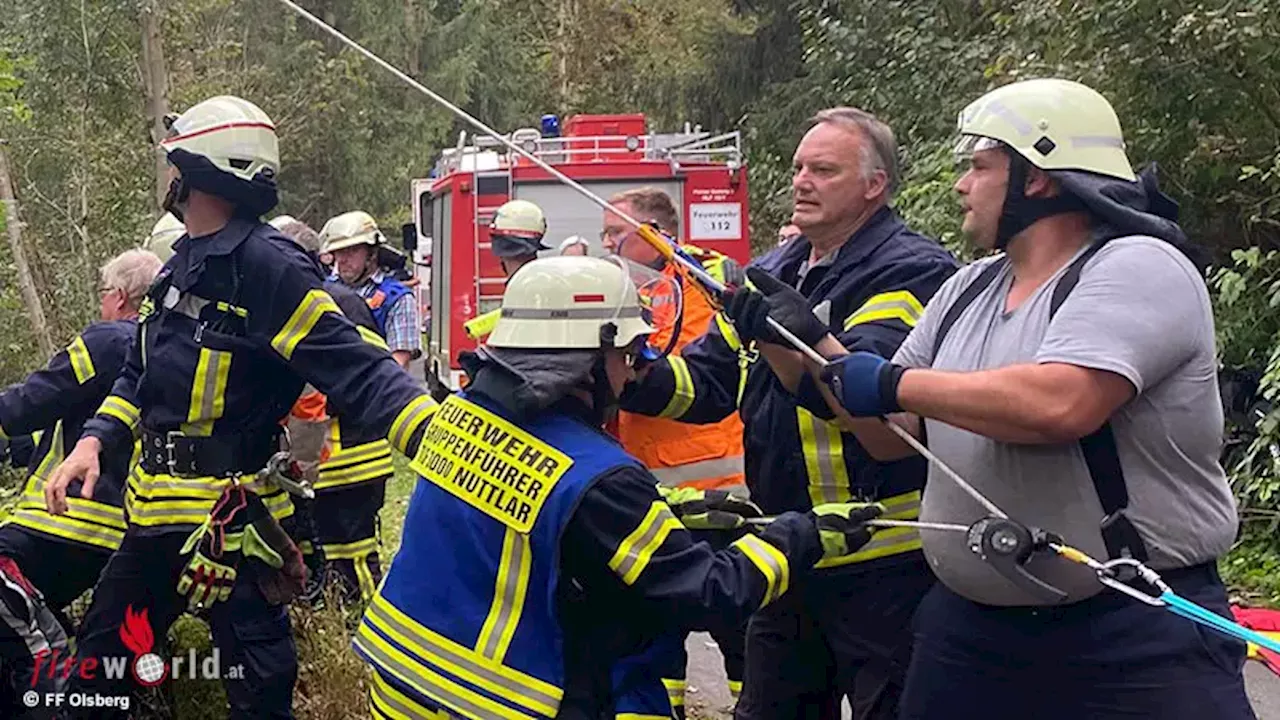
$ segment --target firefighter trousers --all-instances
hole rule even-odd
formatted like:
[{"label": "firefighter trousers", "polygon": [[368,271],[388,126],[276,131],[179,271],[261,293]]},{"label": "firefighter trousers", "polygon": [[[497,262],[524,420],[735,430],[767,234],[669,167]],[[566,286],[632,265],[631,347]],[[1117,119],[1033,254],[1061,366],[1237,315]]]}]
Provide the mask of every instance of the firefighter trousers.
[{"label": "firefighter trousers", "polygon": [[[132,663],[135,654],[123,642],[121,630],[128,612],[135,615],[145,610],[156,653],[167,662],[170,655],[164,648],[168,628],[186,610],[186,599],[175,590],[187,558],[179,553],[192,528],[177,528],[159,533],[152,527],[145,536],[130,526],[118,551],[109,559],[95,588],[93,600],[76,639],[78,659],[98,658],[98,672],[73,674],[68,691],[118,697],[127,689],[135,698],[131,705],[136,708],[138,686],[132,677],[108,679],[102,670],[105,658],[125,657]],[[214,604],[208,612],[214,646],[219,652],[215,672],[221,677],[230,707],[229,719],[293,719],[291,704],[297,673],[296,650],[286,605],[270,605],[258,588],[255,562],[245,561],[240,564],[229,600]],[[115,709],[70,709],[68,718],[127,718],[128,712]],[[206,658],[201,656],[202,673]]]},{"label": "firefighter trousers", "polygon": [[864,568],[848,568],[815,575],[793,586],[784,596],[753,615],[749,623],[746,644],[746,671],[742,695],[735,710],[735,720],[839,720],[842,697],[849,698],[855,720],[895,720],[911,654],[913,614],[935,580],[922,554],[918,551],[872,561]]},{"label": "firefighter trousers", "polygon": [[[0,579],[0,615],[5,619],[0,625],[0,668],[5,679],[0,685],[0,716],[9,718],[48,717],[48,709],[28,710],[20,700],[21,694],[32,689],[42,693],[62,690],[66,681],[56,672],[48,672],[55,652],[64,660],[68,652],[67,636],[74,631],[62,610],[94,585],[110,554],[105,549],[53,537],[25,527],[11,524],[0,527],[0,566],[17,568]],[[29,594],[27,587],[33,587],[39,594]],[[11,560],[14,565],[10,566],[3,559]]]},{"label": "firefighter trousers", "polygon": [[311,508],[316,537],[323,549],[329,581],[339,583],[344,603],[369,602],[382,578],[379,551],[381,543],[379,513],[384,503],[387,477],[357,484],[324,489],[317,492]]}]

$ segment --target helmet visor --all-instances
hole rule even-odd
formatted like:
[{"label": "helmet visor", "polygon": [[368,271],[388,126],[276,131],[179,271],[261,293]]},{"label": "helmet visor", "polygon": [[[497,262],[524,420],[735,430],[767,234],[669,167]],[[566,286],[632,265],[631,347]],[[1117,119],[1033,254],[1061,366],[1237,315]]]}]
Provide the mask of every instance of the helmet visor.
[{"label": "helmet visor", "polygon": [[982,151],[999,148],[1003,146],[1001,142],[990,137],[968,134],[961,134],[953,146],[953,156],[957,162],[967,162],[977,153]]},{"label": "helmet visor", "polygon": [[[638,298],[642,321],[653,329],[636,337],[643,343],[634,347],[637,358],[645,362],[653,362],[671,353],[679,336],[683,311],[683,293],[679,282],[663,273],[617,255],[609,255],[605,259],[616,264],[624,270],[624,278],[628,286],[624,291],[624,298],[633,294]],[[629,345],[628,338],[620,337],[620,345]]]}]

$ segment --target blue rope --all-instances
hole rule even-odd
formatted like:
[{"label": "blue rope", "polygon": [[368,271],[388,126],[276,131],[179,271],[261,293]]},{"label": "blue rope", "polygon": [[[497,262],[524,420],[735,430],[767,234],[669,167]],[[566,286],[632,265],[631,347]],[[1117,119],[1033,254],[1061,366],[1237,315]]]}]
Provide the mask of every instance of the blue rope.
[{"label": "blue rope", "polygon": [[1280,653],[1280,642],[1267,637],[1179,596],[1171,591],[1165,591],[1158,598],[1166,604],[1168,609],[1176,614],[1215,629],[1222,633],[1248,642],[1252,642],[1269,650]]}]

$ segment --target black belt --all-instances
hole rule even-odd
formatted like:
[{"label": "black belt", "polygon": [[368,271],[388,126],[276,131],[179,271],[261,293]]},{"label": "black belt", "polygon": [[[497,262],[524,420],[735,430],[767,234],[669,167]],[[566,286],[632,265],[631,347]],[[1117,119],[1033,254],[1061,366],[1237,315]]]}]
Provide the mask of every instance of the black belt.
[{"label": "black belt", "polygon": [[142,446],[139,462],[143,469],[151,474],[167,474],[180,477],[223,477],[255,473],[266,465],[271,456],[278,450],[280,433],[268,431],[251,434],[228,434],[212,436],[188,436],[176,431],[156,432],[143,428],[141,435]]}]

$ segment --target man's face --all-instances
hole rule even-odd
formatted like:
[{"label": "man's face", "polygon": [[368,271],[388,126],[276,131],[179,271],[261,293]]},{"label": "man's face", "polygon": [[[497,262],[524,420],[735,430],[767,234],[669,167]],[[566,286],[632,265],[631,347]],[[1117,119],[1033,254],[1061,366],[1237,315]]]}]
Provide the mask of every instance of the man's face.
[{"label": "man's face", "polygon": [[793,158],[793,198],[794,206],[791,222],[804,233],[811,236],[827,228],[844,224],[862,215],[870,204],[884,190],[883,174],[873,174],[871,182],[864,177],[862,169],[863,147],[866,142],[861,133],[826,122],[817,125],[808,131],[798,146]]},{"label": "man's face", "polygon": [[[612,211],[605,211],[601,236],[602,244],[606,252],[615,253],[629,260],[652,268],[661,265],[662,257],[659,252],[637,234],[632,226]],[[645,222],[649,219],[637,217],[634,210],[629,203],[621,202],[615,204],[621,211],[641,222]]]},{"label": "man's face", "polygon": [[128,310],[128,299],[124,290],[102,286],[98,289],[100,300],[100,319],[107,322],[125,319],[132,314]]},{"label": "man's face", "polygon": [[780,247],[803,234],[799,228],[793,224],[787,224],[780,229],[778,235],[778,246]]},{"label": "man's face", "polygon": [[973,244],[984,249],[990,249],[995,247],[999,222],[1007,192],[1009,173],[1009,157],[1002,149],[992,148],[975,152],[969,160],[969,167],[954,185],[954,189],[961,197],[963,213],[962,231]]},{"label": "man's face", "polygon": [[605,351],[605,371],[614,397],[619,397],[628,383],[635,379],[636,374],[632,365],[628,363],[628,355],[623,349],[611,349]]},{"label": "man's face", "polygon": [[353,285],[363,279],[365,275],[372,248],[368,245],[362,244],[332,251],[334,266],[341,280],[348,285]]}]

